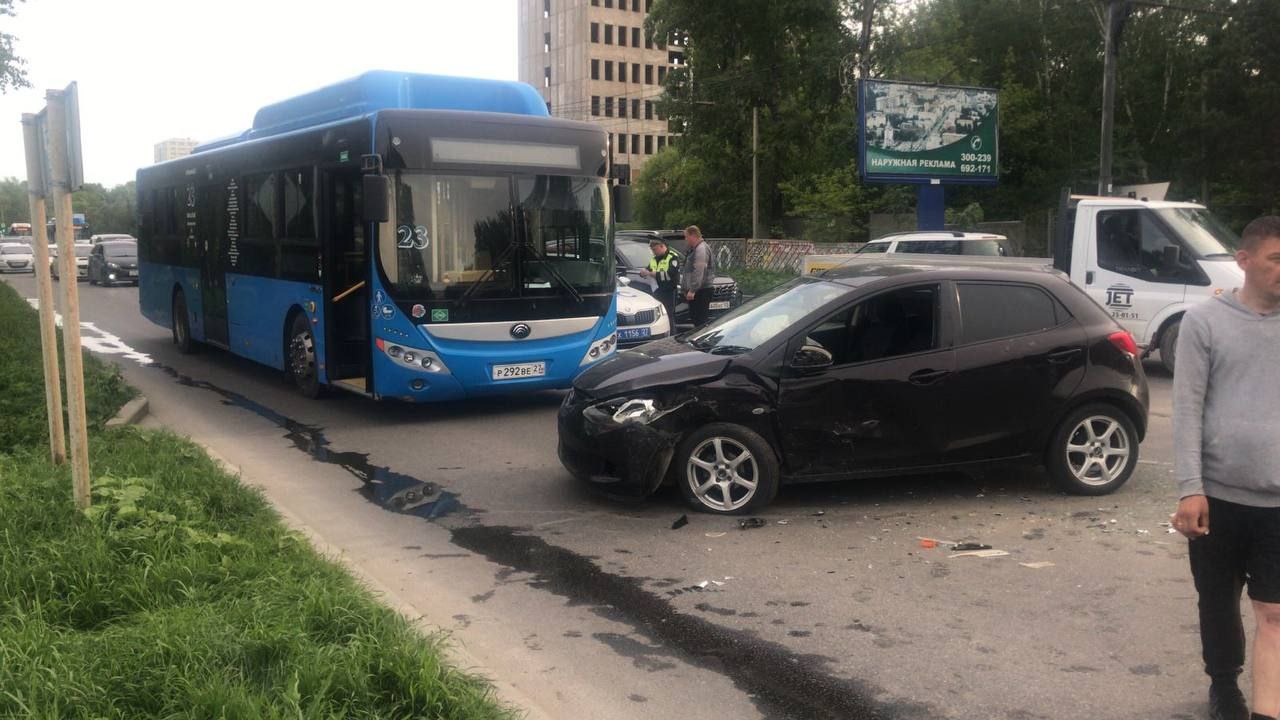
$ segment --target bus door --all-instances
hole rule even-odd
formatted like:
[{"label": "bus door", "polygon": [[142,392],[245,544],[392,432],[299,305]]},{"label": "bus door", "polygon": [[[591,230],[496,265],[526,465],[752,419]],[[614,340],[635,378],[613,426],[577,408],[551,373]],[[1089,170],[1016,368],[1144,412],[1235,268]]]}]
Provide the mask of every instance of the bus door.
[{"label": "bus door", "polygon": [[323,173],[324,211],[324,286],[326,302],[326,341],[328,382],[362,392],[372,392],[372,380],[369,371],[371,357],[369,281],[369,249],[362,218],[361,173],[342,170]]},{"label": "bus door", "polygon": [[[225,348],[229,346],[226,274],[227,263],[231,247],[227,232],[238,233],[239,195],[235,180],[231,180],[223,193],[217,192],[214,186],[199,187],[188,186],[186,190],[187,211],[196,213],[200,219],[198,227],[203,229],[203,248],[198,253],[201,280],[200,289],[202,298],[204,337],[205,341]],[[213,224],[210,217],[216,211],[221,221]],[[189,238],[195,230],[189,221],[187,230]]]}]

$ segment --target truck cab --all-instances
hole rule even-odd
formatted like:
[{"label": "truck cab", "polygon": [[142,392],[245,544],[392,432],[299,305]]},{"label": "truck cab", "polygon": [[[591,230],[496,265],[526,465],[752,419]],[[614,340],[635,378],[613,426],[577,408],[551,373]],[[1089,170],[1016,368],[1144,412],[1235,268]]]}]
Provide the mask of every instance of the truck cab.
[{"label": "truck cab", "polygon": [[1239,286],[1244,277],[1234,258],[1240,239],[1200,204],[1113,197],[1071,196],[1060,215],[1052,262],[1101,305],[1134,336],[1137,343],[1149,353],[1158,349],[1162,363],[1172,372],[1176,363],[1176,346],[1181,318],[1188,307]]}]

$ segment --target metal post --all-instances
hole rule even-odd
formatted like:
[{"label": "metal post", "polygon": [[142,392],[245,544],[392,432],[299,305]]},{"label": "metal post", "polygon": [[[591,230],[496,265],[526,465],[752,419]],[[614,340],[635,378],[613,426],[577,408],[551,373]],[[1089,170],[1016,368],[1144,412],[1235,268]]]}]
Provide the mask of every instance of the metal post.
[{"label": "metal post", "polygon": [[64,430],[55,325],[56,310],[50,272],[43,176],[40,141],[36,127],[34,114],[23,114],[22,119],[26,155],[27,173],[35,264],[39,320],[51,457],[54,465],[66,462],[66,440]]},{"label": "metal post", "polygon": [[753,127],[752,150],[752,239],[760,239],[758,167],[758,107],[753,107],[752,114]]},{"label": "metal post", "polygon": [[1112,187],[1113,141],[1113,131],[1119,39],[1118,35],[1121,10],[1121,0],[1108,0],[1107,7],[1105,35],[1103,95],[1101,134],[1100,167],[1098,189],[1098,195],[1109,195]]},{"label": "metal post", "polygon": [[81,344],[76,261],[73,236],[73,211],[68,158],[65,96],[62,91],[48,91],[46,95],[49,144],[50,185],[53,191],[61,279],[64,353],[74,497],[77,509],[86,509],[90,503],[90,485],[83,360]]}]

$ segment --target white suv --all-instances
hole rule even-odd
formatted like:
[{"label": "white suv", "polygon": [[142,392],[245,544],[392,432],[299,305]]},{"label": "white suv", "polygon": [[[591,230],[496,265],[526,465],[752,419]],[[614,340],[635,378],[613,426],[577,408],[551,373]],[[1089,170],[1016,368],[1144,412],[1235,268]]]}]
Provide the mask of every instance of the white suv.
[{"label": "white suv", "polygon": [[870,241],[856,252],[860,254],[893,253],[933,254],[977,256],[1004,256],[1008,253],[1003,243],[1007,242],[1007,236],[988,233],[976,233],[953,231],[918,231],[893,234]]}]

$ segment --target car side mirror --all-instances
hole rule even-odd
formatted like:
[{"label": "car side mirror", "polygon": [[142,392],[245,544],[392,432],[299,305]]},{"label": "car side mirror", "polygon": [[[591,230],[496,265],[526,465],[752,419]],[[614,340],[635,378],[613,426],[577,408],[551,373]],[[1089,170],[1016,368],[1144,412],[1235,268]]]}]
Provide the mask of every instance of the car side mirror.
[{"label": "car side mirror", "polygon": [[796,351],[788,364],[791,369],[803,372],[814,372],[829,368],[834,364],[834,359],[831,353],[823,348],[806,344]]},{"label": "car side mirror", "polygon": [[1167,271],[1176,270],[1181,264],[1181,248],[1175,245],[1170,245],[1163,248],[1161,260],[1161,268]]}]

